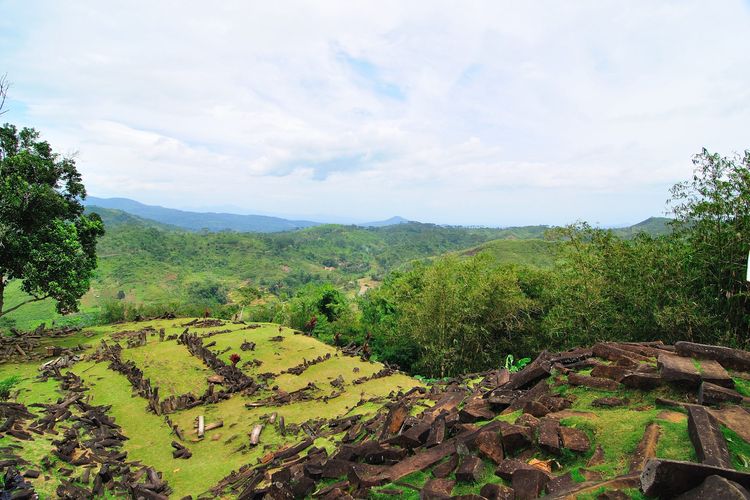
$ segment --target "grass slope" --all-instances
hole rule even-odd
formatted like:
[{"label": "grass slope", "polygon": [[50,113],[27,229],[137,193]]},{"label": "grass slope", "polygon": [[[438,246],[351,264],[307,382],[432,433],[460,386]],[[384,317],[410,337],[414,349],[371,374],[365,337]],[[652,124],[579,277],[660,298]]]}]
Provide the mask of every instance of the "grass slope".
[{"label": "grass slope", "polygon": [[[349,414],[373,414],[383,403],[364,401],[407,390],[421,383],[405,375],[396,374],[354,385],[352,380],[378,372],[384,366],[343,355],[325,344],[274,324],[263,324],[259,329],[242,329],[244,325],[228,324],[219,328],[233,331],[205,338],[204,343],[218,341],[212,349],[219,351],[230,348],[224,356],[236,351],[245,359],[255,358],[262,362],[260,367],[248,369],[248,374],[273,373],[265,389],[249,396],[238,394],[218,403],[173,413],[169,416],[188,435],[185,444],[194,455],[190,460],[173,459],[170,444],[176,437],[163,418],[147,411],[145,400],[136,394],[124,376],[109,369],[107,362],[80,361],[71,370],[84,379],[92,404],[112,406],[110,412],[128,439],[123,446],[130,460],[137,460],[161,470],[173,489],[175,498],[203,492],[232,471],[247,463],[254,463],[265,454],[281,446],[295,444],[305,437],[304,433],[280,435],[274,426],[268,425],[263,430],[260,446],[239,448],[248,442],[248,433],[272,411],[284,417],[288,429],[316,417],[332,418]],[[159,342],[157,335],[150,335],[146,346],[122,350],[122,358],[133,360],[164,396],[189,392],[199,395],[205,391],[207,376],[213,373],[176,341]],[[96,345],[102,340],[113,343],[112,334],[123,331],[136,331],[147,327],[164,328],[167,336],[182,333],[187,319],[153,321],[94,328],[47,343],[70,345]],[[0,364],[0,377],[16,374],[23,378],[18,388],[17,401],[27,404],[54,402],[60,395],[56,381],[36,382],[37,364]],[[270,387],[277,386],[290,392],[313,382],[319,387],[316,396],[330,395],[333,388],[329,382],[341,375],[345,382],[343,394],[327,400],[315,399],[271,407],[246,408],[245,403],[256,402],[273,394]],[[56,436],[46,435],[27,442],[20,442],[10,437],[0,438],[0,446],[21,444],[23,457],[35,463],[51,452]],[[193,431],[193,424],[198,415],[204,415],[207,422],[223,420],[224,427],[207,433],[205,440],[198,440]],[[299,376],[278,373],[302,362],[331,352],[331,359],[309,368]],[[54,469],[48,482],[43,475],[33,483],[43,495],[53,496],[58,478]],[[255,351],[240,351],[239,346],[246,340],[256,344]],[[333,438],[318,439],[317,446],[333,447]],[[201,334],[218,329],[190,327],[191,332]],[[271,340],[280,335],[283,341]]]}]

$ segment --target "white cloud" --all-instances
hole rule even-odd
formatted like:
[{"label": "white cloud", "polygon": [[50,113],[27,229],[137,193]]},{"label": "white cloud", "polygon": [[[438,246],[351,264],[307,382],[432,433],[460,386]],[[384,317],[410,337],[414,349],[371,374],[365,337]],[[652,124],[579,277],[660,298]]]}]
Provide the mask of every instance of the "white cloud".
[{"label": "white cloud", "polygon": [[560,223],[582,218],[608,223],[630,222],[662,211],[668,186],[690,175],[690,156],[704,146],[727,153],[748,147],[746,131],[750,115],[750,7],[741,1],[699,2],[475,2],[467,5],[449,2],[223,2],[214,7],[202,2],[5,2],[0,8],[0,67],[14,83],[9,120],[36,126],[62,151],[77,150],[89,192],[99,196],[123,196],[176,207],[235,205],[249,212],[344,215],[366,219],[399,213],[413,219],[458,223],[505,224],[539,222]]}]

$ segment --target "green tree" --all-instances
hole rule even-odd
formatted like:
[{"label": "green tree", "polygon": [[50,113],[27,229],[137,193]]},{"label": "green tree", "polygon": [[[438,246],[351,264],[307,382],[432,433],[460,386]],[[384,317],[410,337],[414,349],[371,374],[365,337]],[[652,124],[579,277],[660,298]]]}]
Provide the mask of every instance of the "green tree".
[{"label": "green tree", "polygon": [[[85,215],[81,201],[87,194],[73,159],[55,154],[48,143],[39,139],[39,133],[29,127],[18,130],[12,125],[6,124],[0,128],[0,317],[28,303],[50,298],[56,301],[57,311],[63,314],[76,311],[80,297],[89,289],[89,282],[96,265],[96,240],[105,232],[98,214]],[[5,288],[11,280],[21,280],[21,289],[31,297],[7,308],[3,299]]]},{"label": "green tree", "polygon": [[547,311],[543,323],[543,333],[550,348],[565,348],[607,340],[642,341],[659,339],[668,342],[688,338],[695,339],[694,333],[706,330],[705,312],[691,301],[685,290],[685,270],[689,248],[682,239],[671,236],[653,237],[643,234],[624,241],[611,231],[592,228],[585,223],[552,230],[550,236],[561,240],[557,264],[549,282],[541,292]]},{"label": "green tree", "polygon": [[746,150],[744,154],[727,157],[704,150],[693,158],[695,169],[693,179],[676,185],[672,190],[671,205],[676,218],[674,225],[676,237],[683,239],[689,246],[689,265],[685,269],[686,287],[694,301],[709,311],[715,323],[714,330],[723,332],[725,339],[717,339],[747,347],[750,342],[750,288],[746,279],[747,254],[750,249],[750,150]]},{"label": "green tree", "polygon": [[358,303],[361,314],[362,329],[372,334],[373,351],[375,358],[398,366],[405,371],[413,372],[420,356],[420,349],[418,345],[408,332],[400,327],[405,308],[408,303],[420,294],[424,286],[424,277],[425,265],[416,262],[409,271],[395,271],[388,274],[381,286],[370,290],[363,296],[359,298]]},{"label": "green tree", "polygon": [[426,375],[444,377],[500,366],[501,360],[509,353],[525,354],[537,348],[535,340],[529,333],[533,331],[533,318],[537,304],[524,293],[515,267],[498,265],[491,257],[482,255],[465,259],[450,257],[441,258],[424,270],[420,288],[409,300],[402,304],[397,328],[419,348],[420,356],[414,365],[416,370]]},{"label": "green tree", "polygon": [[355,321],[354,314],[345,295],[328,282],[323,284],[309,284],[304,287],[289,301],[284,322],[294,328],[303,330],[313,317],[316,318],[313,333],[317,336],[327,341],[331,340],[336,331],[348,335],[352,333],[355,328]]}]

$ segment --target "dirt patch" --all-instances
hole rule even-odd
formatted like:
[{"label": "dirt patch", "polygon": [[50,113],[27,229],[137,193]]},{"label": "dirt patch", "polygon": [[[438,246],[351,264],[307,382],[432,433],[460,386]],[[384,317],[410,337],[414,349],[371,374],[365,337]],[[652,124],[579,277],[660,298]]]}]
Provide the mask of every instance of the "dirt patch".
[{"label": "dirt patch", "polygon": [[670,410],[664,410],[657,415],[658,419],[666,420],[666,421],[674,423],[680,423],[684,422],[687,418],[685,414],[678,412]]}]

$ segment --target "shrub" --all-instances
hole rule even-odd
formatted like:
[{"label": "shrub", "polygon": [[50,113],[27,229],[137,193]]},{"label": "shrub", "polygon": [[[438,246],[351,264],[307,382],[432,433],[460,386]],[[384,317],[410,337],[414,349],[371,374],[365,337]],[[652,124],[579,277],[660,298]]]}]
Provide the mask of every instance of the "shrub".
[{"label": "shrub", "polygon": [[5,401],[9,399],[11,392],[16,385],[22,380],[18,375],[13,375],[0,380],[0,400]]}]

